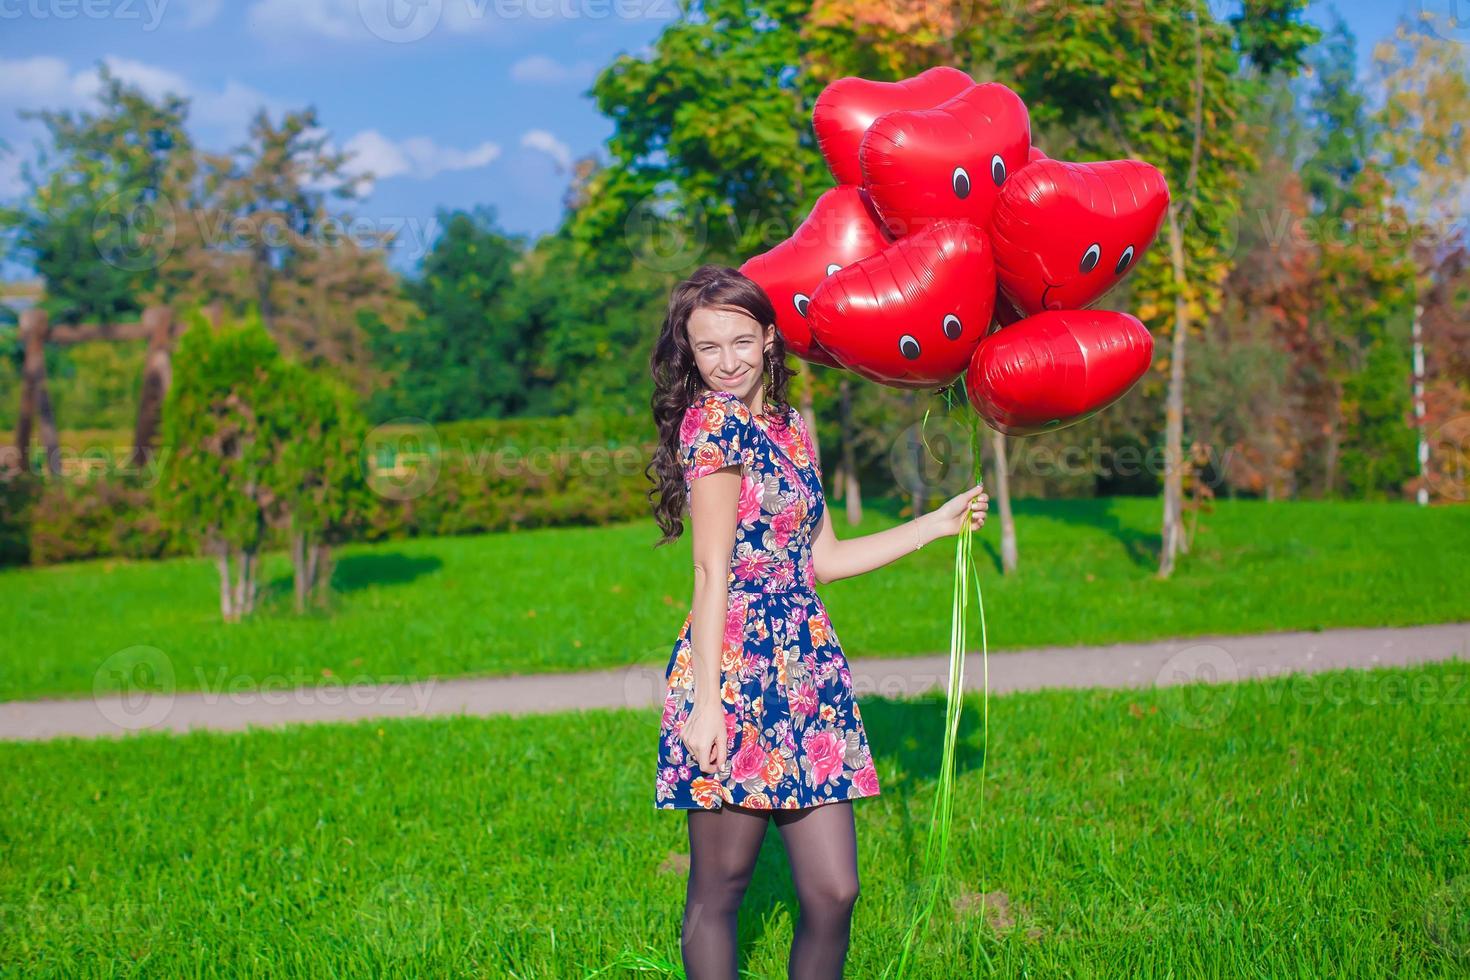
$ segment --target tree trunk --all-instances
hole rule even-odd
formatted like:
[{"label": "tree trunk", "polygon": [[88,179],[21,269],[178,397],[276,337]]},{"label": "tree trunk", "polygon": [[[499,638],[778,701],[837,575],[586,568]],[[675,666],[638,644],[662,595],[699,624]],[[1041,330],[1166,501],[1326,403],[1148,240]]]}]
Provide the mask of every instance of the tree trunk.
[{"label": "tree trunk", "polygon": [[313,587],[315,594],[315,601],[320,606],[327,606],[330,595],[330,584],[334,561],[330,544],[319,540],[313,547],[312,564]]},{"label": "tree trunk", "polygon": [[1005,434],[991,429],[991,444],[994,463],[994,494],[990,495],[998,504],[1001,527],[1001,552],[1003,573],[1008,575],[1015,573],[1018,563],[1018,553],[1016,533],[1009,491],[1008,461]]},{"label": "tree trunk", "polygon": [[49,330],[47,315],[44,310],[33,308],[20,312],[20,330],[24,343],[20,413],[17,428],[17,446],[20,467],[29,469],[29,448],[33,424],[38,427],[46,459],[46,470],[52,477],[60,474],[59,441],[45,380],[45,343]]},{"label": "tree trunk", "polygon": [[1171,576],[1182,541],[1182,472],[1183,468],[1182,431],[1185,345],[1189,326],[1189,314],[1183,288],[1187,280],[1182,235],[1175,209],[1171,203],[1167,213],[1167,223],[1171,260],[1176,290],[1174,323],[1169,367],[1170,371],[1166,401],[1166,424],[1164,494],[1159,577]]},{"label": "tree trunk", "polygon": [[1325,458],[1325,470],[1323,495],[1325,499],[1333,499],[1336,493],[1335,484],[1341,439],[1340,426],[1341,421],[1340,386],[1334,381],[1332,403],[1329,410],[1329,425]]},{"label": "tree trunk", "polygon": [[840,426],[842,445],[842,460],[841,464],[846,517],[849,526],[856,526],[861,522],[862,516],[861,490],[856,468],[851,403],[851,378],[843,377],[839,382],[840,400]]},{"label": "tree trunk", "polygon": [[311,583],[307,557],[308,546],[304,532],[294,530],[290,536],[290,552],[293,568],[294,602],[295,610],[298,614],[304,612]]},{"label": "tree trunk", "polygon": [[231,592],[231,578],[229,548],[227,544],[220,542],[216,548],[216,562],[219,580],[220,592],[220,608],[222,619],[226,623],[235,621],[235,610]]},{"label": "tree trunk", "polygon": [[171,382],[170,350],[172,326],[172,313],[167,307],[150,307],[144,311],[143,320],[149,327],[149,337],[141,386],[133,446],[128,465],[135,467],[141,466],[152,454],[153,443],[158,429],[163,402]]}]

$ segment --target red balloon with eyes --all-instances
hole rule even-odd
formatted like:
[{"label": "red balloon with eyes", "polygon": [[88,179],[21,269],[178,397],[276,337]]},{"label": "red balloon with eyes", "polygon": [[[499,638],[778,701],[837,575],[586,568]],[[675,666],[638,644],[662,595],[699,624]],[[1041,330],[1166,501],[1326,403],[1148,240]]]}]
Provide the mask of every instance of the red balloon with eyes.
[{"label": "red balloon with eyes", "polygon": [[964,218],[979,228],[987,229],[998,195],[1010,177],[1027,165],[1030,145],[1029,114],[1019,95],[1000,83],[985,83],[970,88],[933,109],[889,112],[876,120],[863,137],[859,154],[864,184],[888,233],[896,237],[920,231],[936,221],[951,218]]},{"label": "red balloon with eyes", "polygon": [[887,244],[861,188],[847,185],[830,189],[820,197],[807,217],[789,238],[773,248],[746,261],[739,270],[764,288],[775,307],[777,326],[790,349],[803,359],[838,368],[842,365],[813,338],[808,319],[808,306],[812,294],[825,277],[881,250]]},{"label": "red balloon with eyes", "polygon": [[1046,311],[1019,321],[986,337],[976,350],[964,378],[971,405],[992,428],[1007,434],[1021,436],[1063,428],[1090,417],[1122,397],[1151,365],[1153,339],[1141,322],[1129,314],[1103,310]]},{"label": "red balloon with eyes", "polygon": [[873,381],[896,388],[940,388],[964,371],[989,325],[995,296],[993,262],[986,235],[968,222],[953,220],[934,224],[922,232],[899,239],[880,252],[832,274],[819,285],[810,303],[810,322],[815,339],[847,368]]},{"label": "red balloon with eyes", "polygon": [[1025,166],[1000,191],[990,227],[1000,288],[1020,312],[1028,315],[1047,310],[1081,309],[1095,302],[1133,269],[1155,237],[1169,205],[1168,185],[1159,169],[1135,159],[1080,164],[1042,158]]},{"label": "red balloon with eyes", "polygon": [[863,180],[859,163],[859,146],[864,134],[875,119],[890,111],[931,108],[974,86],[973,80],[966,72],[950,67],[934,67],[903,81],[892,83],[849,77],[838,79],[826,86],[818,97],[813,110],[813,126],[819,147],[838,184],[859,184]]}]

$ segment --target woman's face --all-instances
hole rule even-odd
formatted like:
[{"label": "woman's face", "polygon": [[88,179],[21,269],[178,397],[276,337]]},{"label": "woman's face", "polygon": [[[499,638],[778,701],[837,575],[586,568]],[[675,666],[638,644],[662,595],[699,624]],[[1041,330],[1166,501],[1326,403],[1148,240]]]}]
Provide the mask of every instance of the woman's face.
[{"label": "woman's face", "polygon": [[764,329],[757,321],[741,310],[725,308],[698,308],[691,313],[688,323],[688,334],[696,365],[705,388],[732,392],[753,408],[765,409],[754,400],[761,390],[767,348],[774,342],[774,326],[766,325]]}]

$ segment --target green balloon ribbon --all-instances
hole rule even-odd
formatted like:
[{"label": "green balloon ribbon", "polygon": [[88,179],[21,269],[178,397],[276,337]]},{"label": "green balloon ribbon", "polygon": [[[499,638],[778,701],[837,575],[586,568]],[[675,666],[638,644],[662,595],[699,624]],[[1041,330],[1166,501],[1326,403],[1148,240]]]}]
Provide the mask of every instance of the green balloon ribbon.
[{"label": "green balloon ribbon", "polygon": [[[956,764],[956,746],[963,701],[963,677],[969,610],[969,582],[974,582],[976,608],[979,614],[984,685],[982,716],[982,753],[980,783],[980,815],[983,820],[985,774],[988,757],[988,647],[982,595],[974,557],[973,530],[968,519],[962,525],[956,544],[952,598],[949,675],[946,696],[945,736],[929,834],[924,852],[922,882],[928,885],[928,898],[908,927],[899,959],[882,972],[881,977],[899,980],[905,976],[914,942],[931,917],[939,893],[947,880]],[[984,488],[981,450],[982,424],[975,413],[963,410],[962,418],[969,431],[973,481]],[[943,389],[947,414],[954,406],[954,388]],[[920,438],[930,416],[927,408]]]}]

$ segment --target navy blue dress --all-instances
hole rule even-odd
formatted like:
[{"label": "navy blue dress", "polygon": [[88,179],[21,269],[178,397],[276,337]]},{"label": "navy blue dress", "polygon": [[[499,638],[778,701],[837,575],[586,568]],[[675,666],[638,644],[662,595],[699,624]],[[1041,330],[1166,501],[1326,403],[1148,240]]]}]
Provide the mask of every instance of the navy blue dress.
[{"label": "navy blue dress", "polygon": [[679,434],[687,494],[695,479],[729,465],[740,464],[742,477],[736,537],[730,563],[728,611],[720,654],[721,697],[727,734],[728,771],[705,774],[678,736],[694,706],[691,631],[693,609],[686,616],[666,667],[667,688],[658,741],[655,806],[661,809],[718,809],[725,803],[768,809],[793,809],[876,795],[880,788],[852,685],[849,667],[824,605],[815,591],[811,549],[825,506],[814,447],[802,416],[792,406],[784,420],[754,415],[738,395],[705,391],[687,411]]}]

